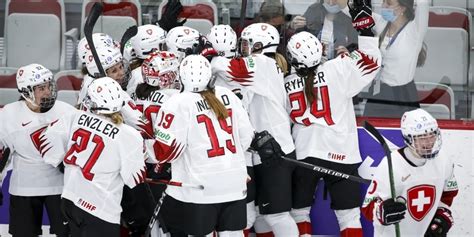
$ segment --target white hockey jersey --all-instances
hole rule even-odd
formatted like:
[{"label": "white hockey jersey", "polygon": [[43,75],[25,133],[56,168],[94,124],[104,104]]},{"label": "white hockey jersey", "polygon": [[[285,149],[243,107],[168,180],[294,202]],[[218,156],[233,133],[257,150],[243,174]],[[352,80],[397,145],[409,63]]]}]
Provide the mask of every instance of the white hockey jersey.
[{"label": "white hockey jersey", "polygon": [[172,161],[172,181],[205,186],[203,190],[170,186],[166,190],[167,194],[180,201],[205,204],[206,203],[219,203],[243,199],[246,195],[246,186],[247,174],[244,153],[250,145],[254,131],[250,123],[247,113],[243,108],[240,99],[227,89],[216,85],[214,94],[227,108],[229,116],[226,120],[218,120],[212,111],[199,93],[185,92],[174,95],[162,107],[156,127],[157,132],[156,136],[158,140],[155,150],[158,158],[163,162]]},{"label": "white hockey jersey", "polygon": [[315,157],[338,163],[351,164],[362,162],[359,151],[356,121],[352,98],[374,79],[380,68],[381,58],[378,46],[378,38],[359,36],[359,50],[355,51],[350,54],[343,54],[320,65],[317,69],[314,81],[314,90],[315,100],[308,106],[304,88],[304,79],[293,73],[285,78],[285,86],[288,103],[287,109],[294,124],[292,131],[298,159],[304,159],[308,157]]},{"label": "white hockey jersey", "polygon": [[44,162],[44,160],[39,151],[43,144],[40,138],[40,134],[51,122],[56,121],[62,116],[77,111],[74,107],[61,101],[56,101],[53,107],[48,111],[44,113],[36,113],[30,110],[24,101],[18,101],[6,105],[0,112],[0,146],[9,147],[11,152],[12,165],[13,169],[10,182],[9,190],[10,194],[20,196],[34,196],[57,195],[62,193],[63,187],[63,174],[57,169]]},{"label": "white hockey jersey", "polygon": [[[125,98],[124,100],[128,103],[123,107],[121,111],[125,123],[130,126],[141,132],[142,136],[145,138],[153,138],[153,131],[151,122],[146,120],[142,115],[141,111],[139,111],[134,102],[130,96],[127,92],[123,91],[122,94]],[[95,79],[87,75],[85,75],[83,81],[80,93],[79,92],[78,104],[82,104],[83,100],[87,95],[87,90],[90,84],[93,80]],[[82,106],[83,111],[87,109]]]},{"label": "white hockey jersey", "polygon": [[[162,89],[151,92],[149,96],[145,100],[137,99],[135,101],[135,105],[138,110],[142,112],[143,116],[147,119],[148,122],[152,124],[156,124],[156,118],[161,108],[165,102],[169,100],[170,97],[180,92],[175,89]],[[149,154],[149,158],[146,163],[158,163],[153,150],[153,146],[156,140],[153,139],[147,139],[145,140],[147,152]]]},{"label": "white hockey jersey", "polygon": [[[407,210],[404,219],[399,223],[401,236],[414,237],[419,237],[424,235],[438,207],[443,207],[448,208],[451,204],[458,191],[457,183],[454,176],[454,165],[448,157],[437,157],[433,159],[428,159],[424,165],[417,167],[401,154],[400,150],[391,152],[396,196],[401,196],[407,200]],[[395,225],[384,226],[377,220],[376,213],[376,209],[381,200],[385,200],[391,198],[387,159],[385,157],[375,171],[374,178],[367,191],[362,208],[362,212],[368,220],[373,220],[374,230],[374,236],[395,236]]]},{"label": "white hockey jersey", "polygon": [[[256,131],[260,131],[267,130],[276,140],[281,146],[283,152],[287,154],[295,150],[295,148],[291,134],[291,121],[285,109],[286,105],[285,91],[282,71],[277,65],[276,61],[264,55],[258,54],[249,57],[229,59],[220,56],[212,61],[213,74],[216,75],[218,80],[228,78],[225,81],[215,82],[220,85],[228,84],[226,87],[232,90],[239,88],[243,97],[242,102],[248,113],[252,124]],[[254,154],[254,166],[261,163],[259,156]]]},{"label": "white hockey jersey", "polygon": [[126,91],[130,96],[133,100],[137,100],[136,99],[135,91],[137,86],[138,85],[145,82],[144,81],[143,76],[141,71],[141,67],[139,67],[132,70],[131,74],[131,78],[127,85],[127,89]]},{"label": "white hockey jersey", "polygon": [[115,125],[107,118],[98,116],[80,110],[74,113],[70,113],[49,125],[40,137],[42,142],[41,153],[47,163],[56,166],[64,161],[65,166],[63,198],[70,200],[79,208],[107,222],[119,224],[120,220],[122,192],[124,184],[132,188],[145,180],[145,154],[143,140],[138,131],[125,124]]}]

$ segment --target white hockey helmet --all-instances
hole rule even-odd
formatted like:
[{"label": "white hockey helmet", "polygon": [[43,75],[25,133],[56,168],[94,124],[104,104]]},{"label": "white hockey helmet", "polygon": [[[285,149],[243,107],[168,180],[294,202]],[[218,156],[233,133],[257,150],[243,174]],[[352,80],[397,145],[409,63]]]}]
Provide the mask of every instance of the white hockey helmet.
[{"label": "white hockey helmet", "polygon": [[234,30],[228,25],[214,25],[207,36],[208,41],[212,44],[213,48],[218,52],[220,56],[231,57],[235,56],[237,45],[237,36]]},{"label": "white hockey helmet", "polygon": [[[261,53],[275,53],[280,42],[280,36],[277,29],[273,26],[269,24],[265,23],[253,23],[243,29],[240,39],[240,53],[244,56],[250,55],[256,51],[261,50]],[[260,44],[260,48],[256,48],[254,47]]]},{"label": "white hockey helmet", "polygon": [[179,61],[183,60],[186,54],[186,49],[191,49],[194,45],[199,43],[199,39],[200,35],[198,31],[192,28],[184,26],[175,27],[169,31],[166,37],[166,44],[168,51],[176,55]]},{"label": "white hockey helmet", "polygon": [[[93,37],[94,45],[97,49],[99,47],[106,46],[120,48],[120,44],[116,41],[110,36],[104,33],[95,33],[91,36]],[[86,58],[87,54],[90,50],[90,48],[85,37],[83,37],[79,42],[77,46],[78,57],[82,64],[86,64]]]},{"label": "white hockey helmet", "polygon": [[179,75],[184,91],[199,92],[205,90],[211,80],[212,76],[212,71],[211,66],[208,60],[204,57],[200,55],[190,55],[183,59],[180,65]]},{"label": "white hockey helmet", "polygon": [[166,38],[166,31],[160,27],[156,25],[151,24],[147,24],[138,27],[138,31],[136,35],[130,40],[137,58],[141,59],[145,59],[150,52],[157,50],[164,50],[164,46]]},{"label": "white hockey helmet", "polygon": [[[106,73],[106,76],[110,77],[118,81],[122,87],[122,88],[126,89],[127,84],[130,79],[131,75],[129,66],[128,61],[124,60],[121,53],[119,48],[106,46],[96,47],[96,50],[103,68]],[[91,51],[89,51],[87,55],[86,66],[89,74],[93,77],[97,77],[99,70],[96,64]],[[110,68],[120,63],[121,63],[123,67],[123,74],[122,78],[115,78],[109,73],[106,71]]]},{"label": "white hockey helmet", "polygon": [[179,63],[175,55],[169,52],[165,51],[155,52],[150,53],[148,57],[144,61],[141,67],[142,73],[145,83],[151,86],[158,86],[161,88],[170,88],[175,89],[179,88],[178,73]]},{"label": "white hockey helmet", "polygon": [[120,111],[125,104],[125,98],[123,94],[123,91],[118,83],[113,79],[109,77],[102,77],[92,81],[87,90],[87,94],[83,102],[84,106],[90,111],[97,114],[111,114]]},{"label": "white hockey helmet", "polygon": [[298,74],[303,74],[307,69],[312,68],[320,64],[322,55],[322,51],[323,47],[317,37],[312,34],[308,32],[299,32],[291,37],[287,45],[287,57],[288,61],[296,70]]},{"label": "white hockey helmet", "polygon": [[432,117],[429,113],[422,109],[415,109],[417,110],[408,111],[403,114],[401,121],[401,131],[406,145],[413,151],[418,155],[423,158],[435,158],[438,154],[441,148],[442,142],[441,135],[436,119]]},{"label": "white hockey helmet", "polygon": [[[56,84],[53,78],[53,74],[50,70],[39,64],[34,63],[19,68],[16,75],[17,88],[23,98],[30,103],[42,109],[50,109],[54,105],[57,95]],[[35,97],[35,87],[44,85],[48,86],[51,94],[47,97],[42,97],[38,104]]]}]

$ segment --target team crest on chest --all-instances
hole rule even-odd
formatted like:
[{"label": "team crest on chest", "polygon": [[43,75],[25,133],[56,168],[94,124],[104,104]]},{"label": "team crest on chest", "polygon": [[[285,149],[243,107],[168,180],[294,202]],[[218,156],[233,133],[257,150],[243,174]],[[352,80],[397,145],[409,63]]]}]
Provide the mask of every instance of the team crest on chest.
[{"label": "team crest on chest", "polygon": [[407,208],[409,212],[413,219],[417,221],[421,221],[429,212],[433,207],[436,196],[436,187],[432,185],[419,185],[408,189],[407,194]]}]

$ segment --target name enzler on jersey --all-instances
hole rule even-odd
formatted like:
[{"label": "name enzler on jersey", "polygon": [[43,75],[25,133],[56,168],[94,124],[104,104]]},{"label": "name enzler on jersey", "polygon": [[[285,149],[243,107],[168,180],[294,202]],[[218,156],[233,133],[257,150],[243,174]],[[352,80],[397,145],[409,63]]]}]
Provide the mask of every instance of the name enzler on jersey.
[{"label": "name enzler on jersey", "polygon": [[111,138],[111,139],[115,139],[115,135],[120,131],[119,128],[118,128],[111,123],[105,122],[105,121],[95,117],[87,115],[88,114],[82,114],[79,118],[77,123],[80,125],[88,127],[91,129],[101,133]]}]

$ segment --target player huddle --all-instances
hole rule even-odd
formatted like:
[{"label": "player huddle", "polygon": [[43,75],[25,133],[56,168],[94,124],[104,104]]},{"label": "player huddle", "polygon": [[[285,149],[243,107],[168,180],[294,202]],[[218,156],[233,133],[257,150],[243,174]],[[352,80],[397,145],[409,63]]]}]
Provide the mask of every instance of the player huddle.
[{"label": "player huddle", "polygon": [[[356,176],[361,159],[359,152],[356,122],[352,98],[373,81],[382,65],[378,39],[371,30],[375,24],[366,5],[353,7],[350,11],[355,28],[359,33],[359,49],[346,52],[329,61],[321,62],[323,47],[314,35],[304,31],[293,35],[287,43],[286,64],[277,50],[281,38],[276,28],[267,23],[254,23],[243,29],[240,39],[229,25],[215,25],[207,36],[187,26],[177,26],[167,31],[157,25],[139,25],[137,34],[121,49],[119,43],[106,34],[94,33],[93,38],[100,65],[95,60],[85,38],[78,43],[78,54],[83,66],[84,79],[76,108],[56,100],[56,90],[52,72],[38,64],[27,65],[18,69],[17,82],[21,100],[7,105],[0,112],[0,146],[6,160],[9,151],[13,168],[10,186],[10,233],[15,236],[40,236],[43,205],[47,208],[53,234],[63,236],[119,236],[121,226],[131,237],[150,233],[154,236],[247,236],[252,226],[257,235],[271,232],[276,236],[308,236],[312,234],[309,214],[317,182],[322,178],[331,197],[331,207],[335,212],[342,236],[361,237],[360,212],[373,221],[376,236],[392,236],[395,231],[394,224],[399,224],[403,236],[445,236],[453,222],[449,209],[457,190],[454,177],[452,164],[444,157],[436,157],[441,147],[441,135],[434,117],[419,109],[405,113],[401,121],[402,131],[407,146],[393,153],[397,199],[390,198],[387,164],[382,163],[378,168],[361,209],[360,184],[329,174],[319,173],[285,162],[282,156]],[[104,69],[106,76],[101,78],[99,67]],[[158,205],[159,215],[152,215]]]}]

